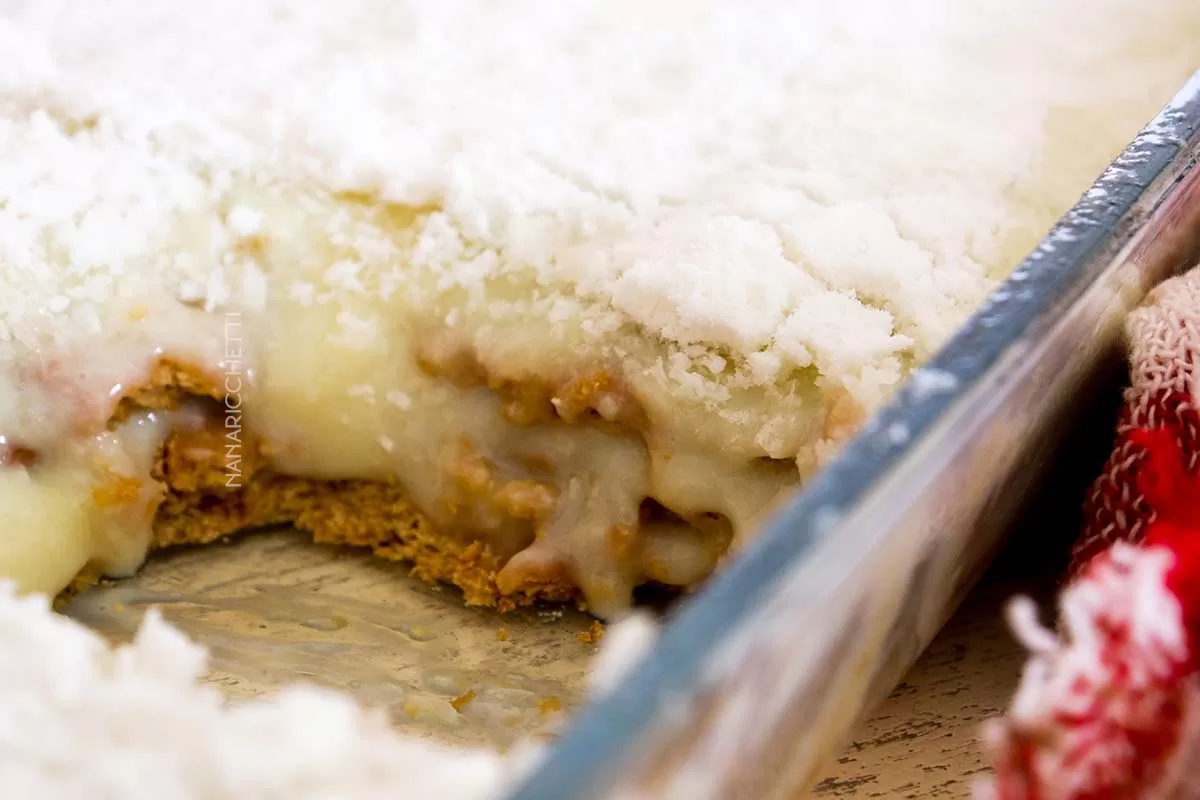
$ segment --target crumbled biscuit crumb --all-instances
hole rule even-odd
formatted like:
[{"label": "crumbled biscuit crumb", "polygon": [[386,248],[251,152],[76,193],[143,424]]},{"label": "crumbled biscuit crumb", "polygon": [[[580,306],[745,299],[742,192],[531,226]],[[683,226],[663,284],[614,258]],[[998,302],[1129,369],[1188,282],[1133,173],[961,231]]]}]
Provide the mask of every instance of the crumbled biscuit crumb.
[{"label": "crumbled biscuit crumb", "polygon": [[580,642],[587,644],[597,644],[603,637],[605,630],[604,625],[598,620],[594,620],[589,628],[579,633],[577,637]]},{"label": "crumbled biscuit crumb", "polygon": [[450,701],[450,705],[457,711],[461,713],[465,707],[475,700],[477,693],[473,688],[455,698]]}]

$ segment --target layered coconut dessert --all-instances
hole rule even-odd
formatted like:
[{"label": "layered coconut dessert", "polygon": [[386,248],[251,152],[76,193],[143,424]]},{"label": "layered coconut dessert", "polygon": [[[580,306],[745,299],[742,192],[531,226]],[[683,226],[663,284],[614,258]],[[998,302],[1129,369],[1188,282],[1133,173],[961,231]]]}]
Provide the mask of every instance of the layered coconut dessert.
[{"label": "layered coconut dessert", "polygon": [[93,578],[131,574],[154,547],[204,543],[246,528],[290,523],[326,542],[362,546],[464,590],[467,602],[510,607],[538,600],[581,602],[600,615],[620,614],[640,583],[695,587],[744,542],[773,503],[795,489],[967,316],[1200,62],[1200,10],[1176,0],[965,4],[944,0],[820,2],[437,2],[214,0],[204,2],[0,2],[0,573],[26,591],[53,593]]}]

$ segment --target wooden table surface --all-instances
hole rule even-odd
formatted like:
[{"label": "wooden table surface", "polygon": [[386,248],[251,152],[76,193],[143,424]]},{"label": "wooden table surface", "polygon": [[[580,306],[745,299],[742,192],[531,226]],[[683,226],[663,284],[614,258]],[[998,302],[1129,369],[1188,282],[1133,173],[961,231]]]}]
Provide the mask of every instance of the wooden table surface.
[{"label": "wooden table surface", "polygon": [[979,739],[981,723],[1006,709],[1019,678],[1026,655],[1007,630],[1003,606],[1013,595],[1026,594],[1037,600],[1044,622],[1052,621],[1056,591],[1065,572],[1072,542],[1080,529],[1082,500],[1093,477],[1098,474],[1111,447],[1116,391],[1081,413],[1079,428],[1070,436],[1044,489],[1014,528],[1011,538],[990,569],[907,676],[860,729],[813,794],[817,798],[970,798],[972,782],[988,770]]},{"label": "wooden table surface", "polygon": [[1007,630],[1003,615],[1004,602],[1014,594],[1025,593],[1035,597],[1049,618],[1056,573],[1046,570],[1025,571],[1028,564],[996,570],[973,592],[905,679],[862,727],[814,793],[819,798],[970,798],[970,782],[987,770],[979,740],[981,722],[1002,712],[1016,686],[1025,654]]}]

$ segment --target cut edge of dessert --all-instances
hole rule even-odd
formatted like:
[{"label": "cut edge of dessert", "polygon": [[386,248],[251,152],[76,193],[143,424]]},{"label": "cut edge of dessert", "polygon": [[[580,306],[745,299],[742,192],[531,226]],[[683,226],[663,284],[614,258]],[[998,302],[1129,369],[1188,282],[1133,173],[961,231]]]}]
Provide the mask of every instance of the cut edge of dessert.
[{"label": "cut edge of dessert", "polygon": [[[627,611],[635,587],[648,582],[686,590],[702,582],[778,499],[787,495],[865,415],[863,401],[813,367],[780,369],[776,381],[747,375],[755,366],[696,345],[692,351],[538,276],[527,264],[497,269],[498,252],[475,244],[440,210],[247,175],[228,185],[212,187],[144,227],[150,246],[124,264],[90,267],[84,250],[72,262],[78,231],[45,236],[41,257],[58,275],[12,287],[29,293],[27,304],[9,305],[3,328],[4,449],[0,493],[13,532],[0,569],[27,589],[48,592],[134,572],[151,548],[208,542],[249,528],[292,523],[321,542],[368,547],[381,556],[411,562],[418,576],[460,586],[469,603],[509,608],[539,600],[574,601],[603,617]],[[36,133],[85,152],[103,129],[73,128],[46,117],[32,123]],[[863,380],[886,385],[899,379],[899,366],[883,364]],[[101,166],[118,157],[103,148],[89,155]]]},{"label": "cut edge of dessert", "polygon": [[[462,434],[424,454],[424,467],[438,474],[422,506],[392,470],[397,448],[377,419],[340,415],[323,437],[300,431],[306,425],[329,425],[326,398],[297,397],[319,381],[320,366],[286,371],[283,391],[272,396],[269,344],[244,344],[244,310],[224,314],[183,308],[179,327],[203,320],[191,333],[223,338],[222,352],[176,356],[161,344],[125,350],[134,359],[107,391],[84,398],[72,381],[69,349],[60,363],[42,358],[31,381],[50,386],[87,407],[50,448],[51,475],[46,476],[39,448],[6,441],[0,492],[44,518],[29,528],[49,535],[36,546],[8,558],[30,575],[26,588],[72,593],[102,578],[131,574],[151,550],[204,543],[260,527],[293,525],[321,543],[368,548],[381,557],[410,563],[418,578],[459,586],[467,603],[508,610],[538,601],[571,602],[605,616],[625,610],[634,586],[649,582],[687,591],[705,579],[759,514],[800,480],[795,460],[685,452],[651,444],[658,431],[639,398],[611,369],[582,367],[594,357],[532,371],[522,364],[516,378],[488,365],[450,326],[428,326],[419,337],[399,337],[413,352],[387,352],[388,360],[356,371],[412,371],[405,391],[380,389],[385,405],[408,411],[413,387],[432,380],[452,403],[457,399],[504,431],[480,453],[489,425],[454,425]],[[589,584],[572,562],[544,540],[550,528],[558,538],[587,536],[593,563],[611,571]],[[700,497],[716,511],[676,514],[644,485],[648,472],[669,475],[665,495]],[[343,374],[328,382],[339,401],[362,411],[379,405],[373,385],[353,384]],[[366,428],[371,456],[358,459],[330,440]],[[822,434],[846,435],[854,426],[844,401],[827,415]],[[316,318],[304,311],[305,320],[268,335],[272,344],[291,341]],[[126,322],[132,329],[148,321],[147,303],[131,302]],[[74,481],[53,477],[63,437]],[[243,250],[265,260],[272,240],[258,233]],[[562,471],[553,461],[584,463],[597,451],[603,463]],[[641,475],[623,498],[604,497],[634,474]],[[586,524],[591,508],[599,503],[605,528]],[[296,318],[265,311],[269,325]],[[108,397],[108,411],[94,407],[96,395]],[[149,369],[136,369],[137,357],[151,359]],[[73,530],[92,543],[70,542]],[[286,413],[264,416],[273,403]],[[87,428],[106,417],[102,431]]]},{"label": "cut edge of dessert", "polygon": [[[293,524],[321,542],[370,548],[383,557],[410,562],[418,577],[457,585],[470,603],[507,609],[537,601],[574,601],[603,617],[627,610],[634,587],[649,582],[686,590],[705,579],[772,503],[799,483],[802,469],[794,450],[848,435],[863,412],[844,392],[792,385],[776,389],[788,402],[764,404],[761,388],[742,389],[742,406],[684,394],[660,368],[667,345],[633,326],[582,334],[590,319],[583,303],[549,321],[530,306],[543,290],[529,275],[509,274],[482,280],[483,301],[458,297],[420,257],[422,231],[438,227],[437,211],[407,209],[372,200],[258,185],[180,219],[164,234],[175,246],[153,266],[212,246],[202,228],[219,219],[230,229],[203,290],[180,284],[173,295],[118,275],[99,304],[71,303],[9,350],[7,367],[19,388],[8,413],[0,491],[15,533],[0,566],[26,589],[51,592],[133,572],[152,548],[209,542],[254,527]],[[786,418],[783,458],[752,433]],[[100,318],[88,327],[68,317],[74,311]],[[21,347],[39,336],[54,340],[51,347]]]}]

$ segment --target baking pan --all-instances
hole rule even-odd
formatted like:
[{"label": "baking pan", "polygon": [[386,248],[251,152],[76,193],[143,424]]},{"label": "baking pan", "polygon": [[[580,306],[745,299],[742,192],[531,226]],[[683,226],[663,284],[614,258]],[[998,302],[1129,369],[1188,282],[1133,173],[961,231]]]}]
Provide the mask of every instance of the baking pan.
[{"label": "baking pan", "polygon": [[510,800],[622,797],[792,799],[805,791],[863,713],[901,677],[974,582],[1070,427],[1073,403],[1113,358],[1123,317],[1154,284],[1194,261],[1200,249],[1200,73],[1120,156],[958,333],[761,532],[752,545],[672,617],[656,644],[619,687],[582,709],[544,762],[510,796]]},{"label": "baking pan", "polygon": [[866,708],[899,679],[973,582],[1053,452],[1074,398],[1113,353],[1122,316],[1148,288],[1191,258],[1200,224],[1200,171],[1192,172],[1200,147],[1200,77],[1196,78],[1119,159],[963,329],[721,573],[671,615],[655,647],[616,690],[584,706],[584,676],[596,647],[589,617],[569,609],[534,609],[505,614],[464,606],[454,589],[425,585],[402,565],[317,545],[293,532],[254,533],[218,546],[155,553],[138,575],[75,595],[64,611],[115,641],[129,640],[150,606],[210,650],[208,679],[232,697],[253,697],[299,679],[343,690],[388,713],[401,730],[460,744],[504,747],[522,738],[564,733],[510,800],[628,797],[703,799],[794,797],[808,786]]}]

